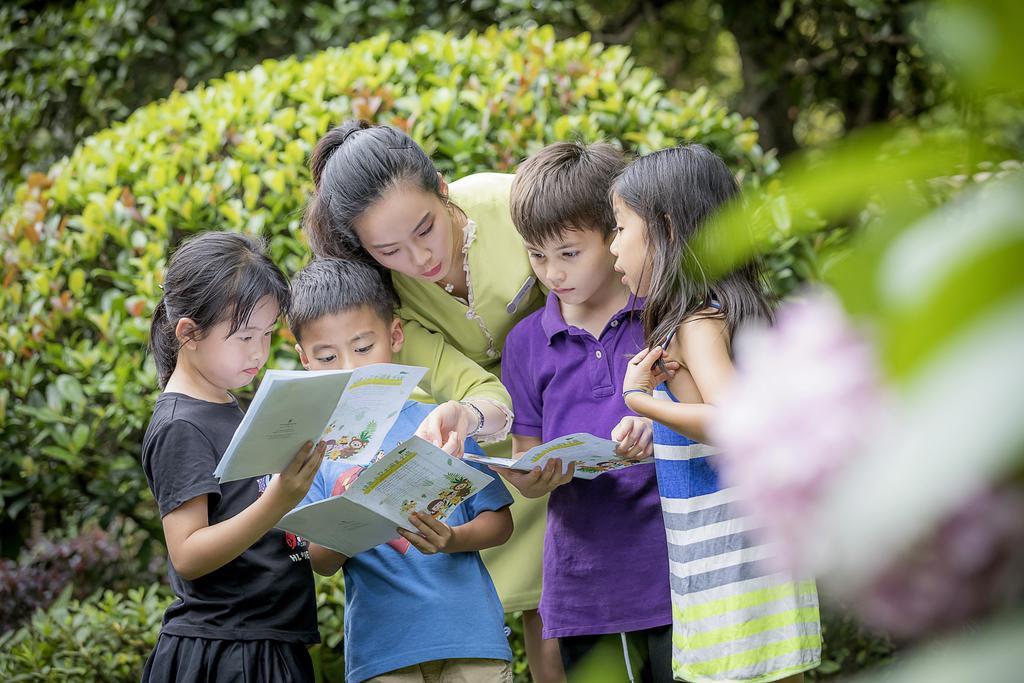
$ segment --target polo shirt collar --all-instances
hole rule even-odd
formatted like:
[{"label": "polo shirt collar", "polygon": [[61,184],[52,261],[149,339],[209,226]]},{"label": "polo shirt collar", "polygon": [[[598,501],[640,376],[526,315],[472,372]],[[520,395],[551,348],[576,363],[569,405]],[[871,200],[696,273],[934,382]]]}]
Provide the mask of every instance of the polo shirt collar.
[{"label": "polo shirt collar", "polygon": [[549,345],[555,335],[569,329],[569,325],[565,321],[560,310],[560,303],[558,298],[553,292],[549,292],[545,304],[541,317],[541,326],[547,338]]},{"label": "polo shirt collar", "polygon": [[[561,332],[568,332],[570,328],[561,313],[559,299],[553,292],[549,292],[541,316],[541,326],[550,345],[554,337]],[[631,294],[625,306],[612,316],[611,320],[621,319],[635,311],[642,311],[644,306],[644,299]]]}]

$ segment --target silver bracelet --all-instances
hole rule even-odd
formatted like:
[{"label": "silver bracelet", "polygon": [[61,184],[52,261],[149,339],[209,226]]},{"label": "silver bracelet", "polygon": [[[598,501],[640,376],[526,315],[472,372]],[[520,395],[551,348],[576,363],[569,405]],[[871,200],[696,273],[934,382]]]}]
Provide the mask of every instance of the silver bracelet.
[{"label": "silver bracelet", "polygon": [[472,437],[480,433],[484,426],[485,419],[481,410],[473,404],[467,401],[459,401],[460,404],[469,408],[476,413],[478,420],[477,426],[467,434],[467,437]]}]

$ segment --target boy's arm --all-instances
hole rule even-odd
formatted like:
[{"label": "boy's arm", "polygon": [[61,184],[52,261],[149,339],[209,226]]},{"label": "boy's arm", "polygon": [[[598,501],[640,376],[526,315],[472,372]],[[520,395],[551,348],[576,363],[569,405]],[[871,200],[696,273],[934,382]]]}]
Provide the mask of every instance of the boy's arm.
[{"label": "boy's arm", "polygon": [[335,574],[344,564],[348,560],[347,556],[315,543],[309,543],[309,551],[311,563],[314,572],[323,576],[330,576]]},{"label": "boy's arm", "polygon": [[513,457],[516,459],[520,458],[525,452],[541,444],[543,440],[538,436],[527,436],[516,434],[512,434],[512,443]]},{"label": "boy's arm", "polygon": [[[301,503],[299,507],[323,500],[335,495],[341,495],[350,484],[364,468],[360,467],[349,468],[337,474],[329,465],[324,464],[316,474],[314,482],[306,496]],[[309,542],[309,552],[312,568],[314,572],[323,576],[330,576],[336,573],[349,558],[342,554],[318,544]],[[334,476],[333,483],[328,483],[330,476]]]},{"label": "boy's arm", "polygon": [[504,544],[511,536],[514,526],[510,508],[507,506],[498,510],[480,512],[473,520],[453,528],[454,539],[444,551],[449,553],[478,551]]},{"label": "boy's arm", "polygon": [[504,544],[513,532],[513,521],[510,508],[506,506],[498,510],[481,511],[475,518],[464,524],[452,527],[426,514],[415,512],[410,516],[410,520],[420,533],[415,533],[399,528],[398,533],[424,554],[469,552],[482,550]]}]

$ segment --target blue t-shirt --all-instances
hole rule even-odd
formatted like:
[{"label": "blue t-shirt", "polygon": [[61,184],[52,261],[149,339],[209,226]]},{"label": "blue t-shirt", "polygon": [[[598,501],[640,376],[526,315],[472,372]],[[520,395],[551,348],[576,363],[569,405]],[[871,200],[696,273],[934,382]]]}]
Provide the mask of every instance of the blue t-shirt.
[{"label": "blue t-shirt", "polygon": [[[504,630],[503,610],[493,584],[478,552],[425,555],[412,546],[403,554],[390,545],[384,544],[350,557],[344,565],[345,590],[344,641],[347,683],[356,683],[400,668],[434,660],[456,658],[484,658],[511,661],[512,656]],[[494,481],[455,509],[446,522],[453,527],[468,522],[482,512],[498,510],[511,504],[513,500],[500,478],[484,466],[466,462],[493,477]],[[383,449],[386,453],[411,436],[434,407],[408,400],[384,441]],[[353,467],[339,460],[324,460],[302,505],[329,498],[337,477]],[[484,453],[472,439],[466,441],[466,453]]]}]

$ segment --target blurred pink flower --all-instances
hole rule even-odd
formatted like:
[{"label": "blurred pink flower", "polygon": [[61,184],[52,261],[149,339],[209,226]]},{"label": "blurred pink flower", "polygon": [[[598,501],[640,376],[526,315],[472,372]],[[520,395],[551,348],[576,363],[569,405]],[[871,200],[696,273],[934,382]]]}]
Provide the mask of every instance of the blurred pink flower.
[{"label": "blurred pink flower", "polygon": [[854,607],[867,625],[904,640],[929,635],[963,625],[974,619],[1005,608],[1017,607],[1024,596],[1024,493],[1018,488],[1005,486],[987,489],[968,498],[960,508],[946,518],[929,536],[910,548],[869,583]]},{"label": "blurred pink flower", "polygon": [[[815,524],[822,502],[842,469],[868,448],[871,439],[880,435],[894,403],[885,389],[871,342],[855,330],[836,299],[827,292],[813,292],[780,308],[775,327],[743,330],[736,343],[737,377],[711,424],[712,441],[723,450],[719,465],[724,485],[737,487],[743,492],[739,502],[756,521],[754,534],[777,547],[776,564],[781,568],[799,571],[807,566],[821,527]],[[964,490],[964,502],[922,538],[845,596],[866,625],[905,640],[956,627],[1005,606],[1019,605],[1024,596],[1024,492],[1018,483],[975,492]]]},{"label": "blurred pink flower", "polygon": [[719,407],[711,427],[712,441],[724,451],[719,465],[724,484],[744,490],[743,504],[758,523],[761,540],[779,545],[777,562],[786,568],[798,568],[806,557],[808,521],[826,482],[871,439],[884,401],[879,372],[872,345],[854,329],[837,300],[829,292],[815,291],[787,303],[779,310],[774,327],[743,329],[735,344],[738,373],[731,390]]}]

